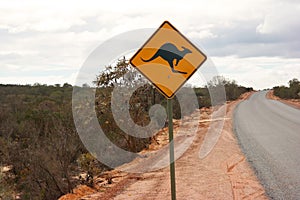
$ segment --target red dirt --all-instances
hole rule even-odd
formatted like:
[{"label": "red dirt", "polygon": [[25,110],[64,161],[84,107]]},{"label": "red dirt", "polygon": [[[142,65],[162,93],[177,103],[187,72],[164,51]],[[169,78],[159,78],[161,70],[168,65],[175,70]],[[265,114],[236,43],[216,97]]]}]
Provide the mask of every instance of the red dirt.
[{"label": "red dirt", "polygon": [[274,95],[273,90],[272,90],[267,93],[267,97],[268,99],[277,100],[288,105],[298,109],[300,109],[300,100],[298,99],[282,99]]},{"label": "red dirt", "polygon": [[89,187],[85,185],[79,185],[74,189],[72,194],[68,194],[63,196],[60,198],[58,199],[63,200],[80,199],[81,199],[81,197],[91,194],[93,194],[97,192],[96,190]]},{"label": "red dirt", "polygon": [[[239,100],[227,103],[227,114],[222,133],[214,149],[203,159],[199,159],[199,151],[205,135],[211,122],[210,117],[212,110],[211,108],[205,108],[201,109],[201,118],[197,135],[193,143],[185,153],[175,162],[176,170],[176,188],[177,199],[268,199],[263,188],[255,176],[253,171],[239,147],[235,136],[232,131],[232,117],[234,108],[240,101],[248,98],[252,94],[243,95]],[[104,199],[125,200],[132,199],[137,200],[170,199],[171,195],[170,188],[169,168],[168,167],[152,172],[140,174],[130,174],[114,170],[106,174],[113,178],[113,184],[107,184],[105,177],[98,177],[95,181],[95,183],[99,182],[101,184],[95,184],[95,188],[99,191],[93,194],[89,194],[74,198],[60,198],[64,200],[73,199]],[[157,134],[156,139],[158,142],[154,143],[148,151],[159,148],[168,142],[167,137],[167,130],[165,129]],[[177,132],[175,127],[174,132]]]}]

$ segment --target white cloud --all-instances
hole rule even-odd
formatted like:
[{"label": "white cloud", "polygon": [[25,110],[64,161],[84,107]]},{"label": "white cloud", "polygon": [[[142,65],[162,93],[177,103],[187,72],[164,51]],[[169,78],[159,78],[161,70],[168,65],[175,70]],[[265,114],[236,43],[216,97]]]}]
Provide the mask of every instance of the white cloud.
[{"label": "white cloud", "polygon": [[[247,0],[243,1],[227,0],[221,2],[216,0],[206,1],[157,0],[145,2],[141,1],[105,1],[95,1],[91,0],[81,1],[68,0],[64,1],[45,1],[31,0],[25,1],[12,0],[0,2],[0,82],[19,83],[31,82],[31,78],[36,82],[58,81],[62,79],[70,80],[71,73],[78,69],[92,50],[102,42],[115,35],[126,31],[141,28],[156,28],[165,20],[169,20],[186,36],[200,43],[210,55],[217,57],[217,66],[221,66],[220,71],[225,75],[237,79],[238,83],[259,88],[286,83],[291,76],[299,77],[299,65],[294,60],[300,56],[300,39],[298,35],[300,28],[300,5],[298,1],[262,0]],[[251,73],[251,78],[247,77],[247,73]],[[22,78],[21,73],[25,73]]]},{"label": "white cloud", "polygon": [[187,37],[197,39],[213,38],[219,37],[217,35],[213,33],[209,30],[202,30],[200,31],[193,31],[188,33],[187,36]]},{"label": "white cloud", "polygon": [[275,5],[273,9],[266,15],[265,14],[264,20],[262,23],[257,26],[257,32],[261,33],[262,34],[279,34],[283,36],[286,34],[289,36],[291,35],[292,31],[299,30],[300,30],[300,25],[299,21],[300,13],[300,6],[298,5],[286,3],[280,3],[276,5]]}]

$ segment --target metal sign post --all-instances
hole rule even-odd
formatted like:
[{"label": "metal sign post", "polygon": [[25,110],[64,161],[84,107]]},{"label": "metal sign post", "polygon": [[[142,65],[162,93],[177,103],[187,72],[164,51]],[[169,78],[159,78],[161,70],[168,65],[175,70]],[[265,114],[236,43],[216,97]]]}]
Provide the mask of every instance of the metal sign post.
[{"label": "metal sign post", "polygon": [[172,200],[176,200],[176,191],[175,172],[175,167],[174,150],[173,131],[173,110],[172,99],[167,99],[167,106],[168,120],[169,138],[169,144],[170,170],[171,191]]}]

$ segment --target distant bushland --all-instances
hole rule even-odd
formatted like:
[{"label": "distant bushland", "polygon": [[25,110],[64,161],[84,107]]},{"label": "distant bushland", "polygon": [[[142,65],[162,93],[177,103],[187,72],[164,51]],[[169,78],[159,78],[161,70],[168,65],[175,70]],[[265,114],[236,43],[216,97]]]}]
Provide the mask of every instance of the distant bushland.
[{"label": "distant bushland", "polygon": [[291,80],[288,83],[289,86],[288,87],[284,86],[277,86],[273,88],[274,94],[275,95],[283,99],[300,99],[300,81],[297,79],[295,78]]}]

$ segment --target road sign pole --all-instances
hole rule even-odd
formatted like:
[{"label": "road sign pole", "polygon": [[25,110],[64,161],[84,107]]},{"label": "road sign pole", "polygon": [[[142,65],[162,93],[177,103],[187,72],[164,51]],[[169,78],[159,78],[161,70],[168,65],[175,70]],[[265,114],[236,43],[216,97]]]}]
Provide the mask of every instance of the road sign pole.
[{"label": "road sign pole", "polygon": [[167,99],[167,105],[168,121],[169,137],[169,141],[170,165],[170,174],[171,188],[171,192],[172,200],[176,200],[176,192],[175,173],[175,167],[174,150],[173,131],[173,110],[172,99]]},{"label": "road sign pole", "polygon": [[[165,21],[146,42],[133,56],[130,60],[130,64],[134,67],[150,81],[167,99],[167,109],[169,132],[170,171],[171,187],[172,200],[176,200],[175,166],[173,134],[173,123],[172,118],[173,114],[172,107],[172,98],[175,94],[194,73],[207,59],[206,55],[203,53],[173,26],[169,21]],[[176,61],[176,70],[173,65],[175,59]],[[179,79],[179,74],[183,75]],[[155,59],[159,57],[161,58],[159,60]]]}]

